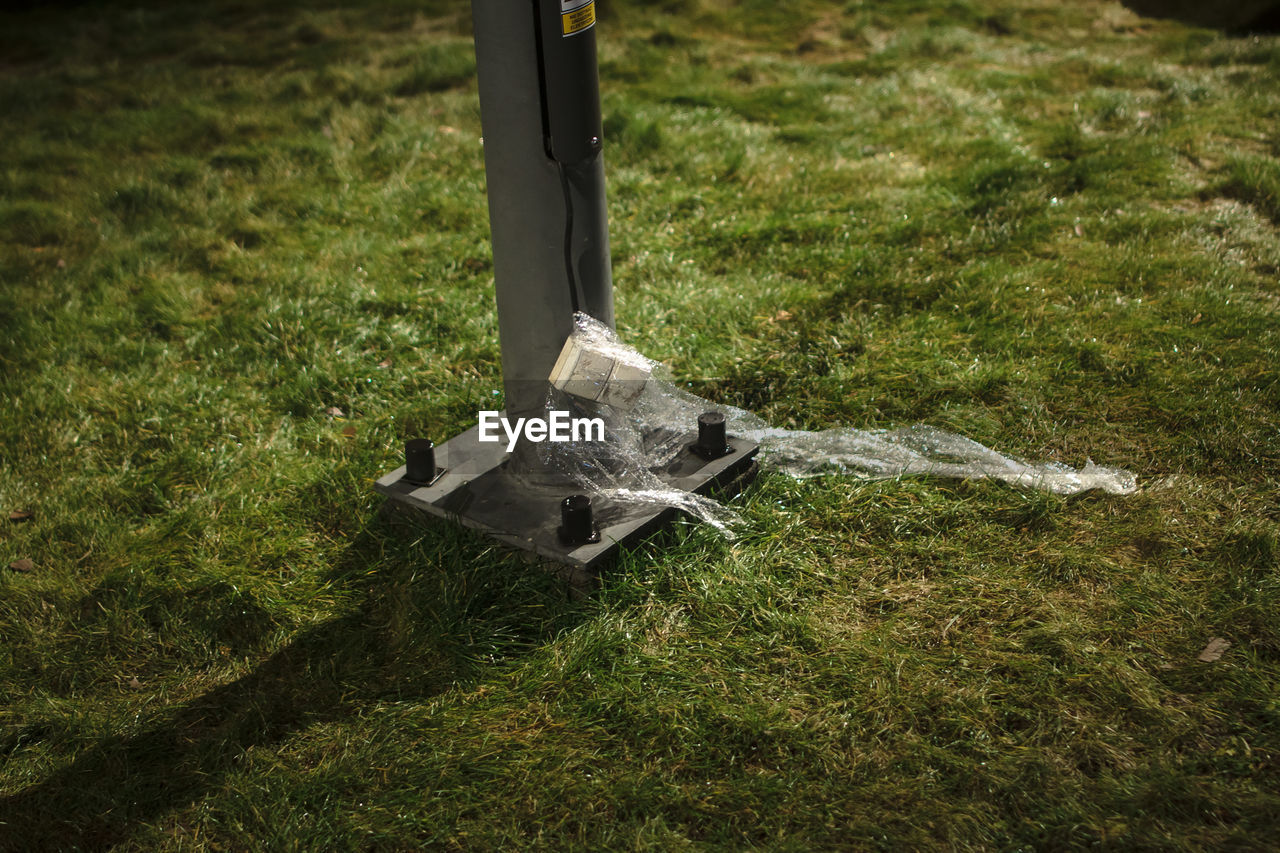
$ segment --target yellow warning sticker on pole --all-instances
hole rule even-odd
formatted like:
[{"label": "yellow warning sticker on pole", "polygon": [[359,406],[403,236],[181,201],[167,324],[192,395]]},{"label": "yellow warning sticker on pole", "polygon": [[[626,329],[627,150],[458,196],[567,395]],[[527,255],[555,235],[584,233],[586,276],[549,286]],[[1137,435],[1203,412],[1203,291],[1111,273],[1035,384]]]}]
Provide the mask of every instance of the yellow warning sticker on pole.
[{"label": "yellow warning sticker on pole", "polygon": [[594,0],[561,0],[562,28],[564,37],[568,37],[588,29],[596,23],[595,5]]}]

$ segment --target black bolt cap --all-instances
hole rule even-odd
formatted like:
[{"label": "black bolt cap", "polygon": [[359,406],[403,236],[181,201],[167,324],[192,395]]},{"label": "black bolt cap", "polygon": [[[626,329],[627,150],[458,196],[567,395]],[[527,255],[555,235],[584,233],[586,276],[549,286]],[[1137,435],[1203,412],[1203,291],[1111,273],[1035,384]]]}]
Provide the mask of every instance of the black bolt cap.
[{"label": "black bolt cap", "polygon": [[725,455],[733,450],[728,446],[726,430],[726,419],[723,413],[716,411],[712,411],[701,414],[698,419],[698,440],[691,448],[693,452],[707,460],[715,459]]},{"label": "black bolt cap", "polygon": [[429,484],[436,479],[438,472],[435,459],[434,443],[429,439],[421,438],[406,440],[405,447],[405,456],[406,472],[403,479],[416,483]]},{"label": "black bolt cap", "polygon": [[594,543],[600,540],[599,532],[594,523],[590,498],[585,495],[577,494],[565,498],[561,503],[561,525],[558,531],[561,541],[566,544],[575,545]]}]

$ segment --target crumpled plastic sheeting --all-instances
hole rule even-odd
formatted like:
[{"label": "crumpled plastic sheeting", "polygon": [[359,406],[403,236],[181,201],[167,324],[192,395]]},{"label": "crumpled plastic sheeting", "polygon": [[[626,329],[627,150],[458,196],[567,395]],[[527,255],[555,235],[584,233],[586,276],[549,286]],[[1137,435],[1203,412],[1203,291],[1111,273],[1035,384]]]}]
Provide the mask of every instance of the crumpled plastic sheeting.
[{"label": "crumpled plastic sheeting", "polygon": [[[572,396],[552,386],[548,394],[547,409],[570,411],[573,417],[601,418],[605,424],[605,441],[546,442],[538,445],[540,457],[550,477],[575,483],[588,493],[594,493],[621,503],[638,503],[675,507],[713,526],[728,538],[734,538],[732,527],[741,520],[737,513],[711,498],[673,487],[654,473],[683,449],[682,434],[663,429],[654,430],[633,411],[624,411],[609,405]],[[641,396],[646,396],[651,392],[647,386]]]},{"label": "crumpled plastic sheeting", "polygon": [[1128,494],[1136,490],[1136,478],[1128,471],[1095,465],[1091,460],[1080,470],[1055,462],[1032,464],[1001,454],[967,438],[922,424],[890,431],[866,431],[851,429],[832,429],[814,432],[771,429],[742,431],[743,435],[761,444],[772,467],[799,478],[842,472],[870,479],[923,475],[962,479],[989,479],[1066,496],[1097,488],[1112,494]]},{"label": "crumpled plastic sheeting", "polygon": [[922,424],[891,430],[864,430],[840,427],[817,431],[776,429],[751,412],[709,401],[682,390],[662,374],[662,366],[622,343],[611,329],[586,314],[577,313],[572,338],[578,349],[599,354],[650,376],[639,394],[622,395],[635,403],[623,409],[550,387],[547,409],[567,409],[579,416],[603,418],[607,440],[540,444],[544,464],[588,490],[616,500],[678,507],[730,535],[737,514],[712,499],[670,487],[654,473],[684,449],[685,433],[703,412],[717,409],[726,415],[728,432],[759,443],[761,466],[801,479],[835,473],[871,480],[923,475],[961,479],[993,479],[1015,486],[1068,496],[1096,488],[1115,495],[1135,492],[1137,478],[1128,471],[1089,464],[1078,470],[1059,463],[1031,463],[1007,456],[962,436]]}]

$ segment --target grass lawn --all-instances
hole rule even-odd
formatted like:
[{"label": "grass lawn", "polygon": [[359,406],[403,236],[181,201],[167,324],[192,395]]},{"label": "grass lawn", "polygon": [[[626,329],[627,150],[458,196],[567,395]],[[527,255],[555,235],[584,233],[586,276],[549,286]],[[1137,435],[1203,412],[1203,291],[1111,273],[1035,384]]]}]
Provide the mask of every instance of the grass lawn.
[{"label": "grass lawn", "polygon": [[469,9],[460,1],[139,3],[71,2],[0,18],[0,850],[631,849],[1276,849],[1280,823],[1280,38],[1223,35],[1093,0],[794,0],[610,0],[598,22],[618,333],[701,395],[750,408],[779,426],[880,428],[927,422],[1025,458],[1128,468],[1140,477],[1136,495],[1059,497],[982,482],[762,478],[734,504],[748,524],[736,542],[690,522],[628,553],[588,601],[479,536],[450,527],[410,527],[380,515],[371,481],[397,465],[405,437],[455,435],[493,404],[501,384]]}]

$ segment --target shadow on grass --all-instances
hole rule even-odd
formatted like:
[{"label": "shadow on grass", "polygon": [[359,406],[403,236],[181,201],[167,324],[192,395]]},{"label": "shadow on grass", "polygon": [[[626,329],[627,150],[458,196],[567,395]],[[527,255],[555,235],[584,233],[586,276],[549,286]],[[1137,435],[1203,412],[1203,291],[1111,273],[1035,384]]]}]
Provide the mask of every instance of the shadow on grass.
[{"label": "shadow on grass", "polygon": [[127,840],[133,832],[215,789],[248,748],[274,745],[319,723],[348,720],[380,700],[423,700],[477,680],[495,660],[518,657],[582,618],[584,607],[571,601],[562,583],[510,556],[487,556],[487,545],[474,534],[439,523],[429,527],[381,514],[347,547],[333,573],[333,584],[365,594],[348,614],[303,630],[249,674],[207,692],[135,736],[102,740],[46,779],[0,801],[0,851],[101,850]]},{"label": "shadow on grass", "polygon": [[1123,4],[1138,14],[1149,17],[1168,18],[1198,26],[1220,29],[1232,34],[1261,33],[1272,33],[1280,31],[1280,3],[1275,0],[1241,0],[1235,3],[1204,3],[1197,0],[1123,0]]}]

